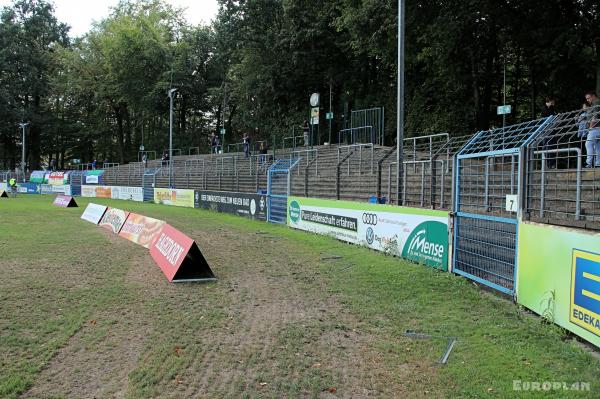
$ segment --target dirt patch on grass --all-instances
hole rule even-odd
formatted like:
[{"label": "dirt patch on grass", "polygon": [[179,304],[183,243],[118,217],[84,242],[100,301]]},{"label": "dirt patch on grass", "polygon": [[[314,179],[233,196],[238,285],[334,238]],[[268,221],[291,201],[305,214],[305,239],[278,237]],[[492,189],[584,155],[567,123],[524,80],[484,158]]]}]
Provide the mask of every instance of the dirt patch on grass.
[{"label": "dirt patch on grass", "polygon": [[[319,273],[319,254],[310,254],[282,238],[207,227],[187,227],[186,233],[195,238],[220,282],[210,285],[177,285],[168,283],[145,249],[139,247],[140,254],[131,259],[123,275],[122,284],[136,294],[131,298],[98,310],[55,356],[24,397],[54,397],[59,396],[89,398],[126,397],[313,397],[334,398],[419,397],[425,394],[421,387],[404,383],[434,376],[435,370],[422,364],[405,362],[400,369],[392,367],[377,346],[383,339],[366,331],[365,326],[331,293]],[[132,251],[130,243],[107,232],[113,251]]]}]

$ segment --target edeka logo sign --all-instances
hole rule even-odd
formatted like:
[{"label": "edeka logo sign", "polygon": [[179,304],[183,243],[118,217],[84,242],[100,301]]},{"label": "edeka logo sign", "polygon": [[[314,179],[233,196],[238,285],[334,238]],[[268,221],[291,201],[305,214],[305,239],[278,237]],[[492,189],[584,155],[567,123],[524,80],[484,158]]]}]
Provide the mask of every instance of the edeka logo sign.
[{"label": "edeka logo sign", "polygon": [[404,246],[402,256],[413,261],[430,265],[444,270],[447,263],[447,257],[448,237],[447,226],[442,223],[434,221],[428,221],[417,226],[409,236]]},{"label": "edeka logo sign", "polygon": [[301,211],[300,206],[297,201],[292,201],[290,204],[289,208],[289,212],[290,220],[294,223],[298,223],[300,219]]},{"label": "edeka logo sign", "polygon": [[569,321],[591,332],[596,335],[600,336],[600,255],[579,250],[573,250],[572,263],[571,298]]}]

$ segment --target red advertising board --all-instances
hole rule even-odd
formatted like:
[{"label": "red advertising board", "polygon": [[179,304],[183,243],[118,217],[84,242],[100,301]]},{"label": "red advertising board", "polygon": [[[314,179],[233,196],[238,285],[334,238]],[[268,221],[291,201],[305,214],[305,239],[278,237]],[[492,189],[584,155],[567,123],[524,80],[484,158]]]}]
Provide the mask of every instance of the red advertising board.
[{"label": "red advertising board", "polygon": [[109,230],[117,234],[119,233],[127,218],[129,214],[129,212],[114,208],[108,208],[98,225]]},{"label": "red advertising board", "polygon": [[140,245],[146,248],[149,248],[153,240],[160,232],[165,222],[160,220],[155,219],[134,213],[130,213],[119,234],[122,237]]},{"label": "red advertising board", "polygon": [[156,235],[150,247],[150,254],[170,282],[201,281],[212,281],[216,278],[213,273],[195,242],[195,241],[185,235],[168,224],[164,224],[160,233]]},{"label": "red advertising board", "polygon": [[60,207],[66,207],[64,208],[71,207],[79,207],[72,196],[61,195],[57,195],[53,203],[53,205]]}]

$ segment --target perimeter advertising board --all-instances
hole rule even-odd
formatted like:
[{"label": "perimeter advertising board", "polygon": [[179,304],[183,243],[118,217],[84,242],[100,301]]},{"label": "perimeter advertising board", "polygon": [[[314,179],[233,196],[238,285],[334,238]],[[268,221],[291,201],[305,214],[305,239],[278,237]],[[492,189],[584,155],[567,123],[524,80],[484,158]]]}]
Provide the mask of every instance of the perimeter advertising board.
[{"label": "perimeter advertising board", "polygon": [[195,191],[195,207],[226,213],[234,214],[259,220],[266,220],[266,196],[262,195],[254,194],[231,192],[207,191]]},{"label": "perimeter advertising board", "polygon": [[109,230],[118,235],[127,218],[130,213],[119,209],[109,207],[104,214],[102,218],[98,225]]},{"label": "perimeter advertising board", "polygon": [[155,237],[160,233],[165,222],[161,220],[155,219],[134,213],[130,213],[119,234],[120,236],[144,247],[149,248]]},{"label": "perimeter advertising board", "polygon": [[17,186],[18,193],[29,194],[39,194],[40,192],[40,187],[38,184],[32,183],[18,183]]},{"label": "perimeter advertising board", "polygon": [[178,189],[174,189],[154,188],[154,202],[160,204],[185,207],[194,207],[194,190]]},{"label": "perimeter advertising board", "polygon": [[89,203],[81,217],[82,219],[95,224],[98,224],[104,215],[105,211],[108,210],[106,206],[90,203]]},{"label": "perimeter advertising board", "polygon": [[363,245],[373,249],[395,255],[445,271],[448,267],[448,212],[381,205],[375,205],[344,201],[337,201],[292,197],[288,197],[288,225],[294,228],[331,236],[346,242]]},{"label": "perimeter advertising board", "polygon": [[519,225],[519,244],[517,290],[517,302],[599,347],[600,347],[600,234],[592,234],[578,230],[526,222]]},{"label": "perimeter advertising board", "polygon": [[130,200],[139,202],[143,202],[143,187],[133,187],[115,186],[111,186],[111,199]]},{"label": "perimeter advertising board", "polygon": [[188,237],[168,224],[164,224],[160,232],[153,241],[150,247],[150,254],[170,282],[199,281],[208,281],[215,280],[215,276],[203,256],[194,240]]},{"label": "perimeter advertising board", "polygon": [[50,185],[51,191],[51,193],[56,194],[72,195],[71,194],[71,186],[69,185]]}]

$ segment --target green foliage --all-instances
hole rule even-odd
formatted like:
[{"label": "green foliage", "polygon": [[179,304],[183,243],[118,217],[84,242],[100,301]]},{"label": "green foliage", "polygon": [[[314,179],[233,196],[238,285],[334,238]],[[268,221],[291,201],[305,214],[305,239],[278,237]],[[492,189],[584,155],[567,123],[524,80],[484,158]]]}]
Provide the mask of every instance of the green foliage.
[{"label": "green foliage", "polygon": [[[186,152],[186,147],[206,147],[208,134],[227,128],[226,143],[239,142],[244,132],[251,132],[254,140],[280,138],[298,132],[309,112],[308,99],[312,92],[322,93],[322,115],[331,107],[334,113],[333,132],[347,126],[349,110],[385,106],[387,143],[391,145],[395,136],[397,37],[397,0],[219,0],[219,12],[211,26],[188,26],[181,11],[170,6],[163,0],[128,0],[120,2],[113,12],[82,38],[68,38],[68,27],[55,20],[52,5],[46,1],[20,0],[3,10],[0,25],[0,118],[7,123],[0,127],[0,162],[13,164],[19,157],[20,136],[16,126],[22,119],[31,121],[29,162],[35,167],[41,159],[58,158],[63,165],[70,159],[108,158],[121,163],[136,159],[139,144],[159,152],[166,148],[169,116],[166,90],[173,86],[179,90],[175,105],[175,146]],[[559,111],[580,108],[585,90],[600,89],[600,19],[596,0],[537,0],[525,2],[480,0],[452,1],[415,1],[407,3],[406,34],[406,132],[408,136],[445,131],[459,136],[502,124],[494,110],[505,101],[514,107],[508,124],[538,117],[545,96],[556,96]],[[503,87],[503,72],[506,64],[506,94]]]}]

